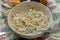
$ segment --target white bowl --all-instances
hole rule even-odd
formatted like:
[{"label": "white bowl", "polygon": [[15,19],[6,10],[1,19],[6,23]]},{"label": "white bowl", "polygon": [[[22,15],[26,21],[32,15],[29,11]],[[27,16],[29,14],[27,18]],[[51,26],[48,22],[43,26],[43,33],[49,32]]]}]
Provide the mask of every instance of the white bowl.
[{"label": "white bowl", "polygon": [[14,14],[18,12],[19,12],[23,13],[28,11],[29,9],[34,8],[34,9],[43,11],[45,15],[48,15],[46,16],[50,17],[50,21],[48,26],[46,29],[46,31],[49,27],[50,29],[50,27],[52,23],[52,15],[50,11],[47,7],[40,3],[35,2],[31,1],[33,2],[23,2],[19,4],[13,8],[12,9],[9,14],[8,17],[8,23],[11,29],[21,36],[21,37],[28,38],[35,38],[40,36],[44,33],[40,32],[39,34],[34,35],[30,34],[32,35],[25,35],[21,34],[13,29],[11,25],[9,20],[12,14]]}]

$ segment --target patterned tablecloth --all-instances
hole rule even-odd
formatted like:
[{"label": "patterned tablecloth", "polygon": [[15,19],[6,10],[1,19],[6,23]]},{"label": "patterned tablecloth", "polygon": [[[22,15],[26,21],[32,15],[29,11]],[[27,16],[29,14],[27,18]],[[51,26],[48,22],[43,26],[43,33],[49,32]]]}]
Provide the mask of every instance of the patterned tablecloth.
[{"label": "patterned tablecloth", "polygon": [[[22,40],[27,40],[29,39],[25,39],[20,37],[16,37],[16,34],[12,32],[8,25],[7,20],[7,15],[10,10],[11,9],[9,9],[2,7],[1,3],[0,6],[0,32],[4,32],[9,33],[7,35],[9,36],[5,38],[7,39],[4,40],[12,40],[16,39],[19,40],[17,39]],[[56,27],[52,29],[57,29],[59,24],[60,16],[60,0],[47,0],[47,2],[46,6],[51,10],[53,17],[54,22],[56,26],[53,27]],[[47,32],[43,35],[41,35],[43,36],[35,39],[32,40],[43,40],[48,37],[50,33],[48,32]],[[1,37],[3,39],[1,35],[0,37],[0,40],[1,40]],[[0,2],[1,2],[1,1],[0,0]],[[31,39],[30,38],[30,40],[31,40]]]}]

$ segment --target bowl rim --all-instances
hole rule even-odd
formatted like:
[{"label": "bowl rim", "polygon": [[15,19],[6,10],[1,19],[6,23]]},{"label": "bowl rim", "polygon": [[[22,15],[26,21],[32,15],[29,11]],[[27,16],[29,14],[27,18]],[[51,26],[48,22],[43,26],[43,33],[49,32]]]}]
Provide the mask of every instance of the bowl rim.
[{"label": "bowl rim", "polygon": [[[27,2],[28,4],[28,1],[24,1],[26,2],[22,2],[11,9],[8,15],[8,19],[7,17],[8,21],[8,24],[12,30],[18,34],[28,36],[35,36],[41,34],[39,33],[34,35],[30,34],[32,35],[21,34],[12,28],[11,24],[9,22],[9,17],[13,9],[14,9],[18,6],[22,4]],[[47,7],[40,3],[32,1],[29,2],[32,2],[37,3],[43,6],[49,11],[51,17],[50,20],[51,18],[49,25],[48,23],[48,27],[45,29],[48,30],[48,28],[51,28],[49,27],[52,23],[53,18],[52,20],[52,14],[48,7]]]}]

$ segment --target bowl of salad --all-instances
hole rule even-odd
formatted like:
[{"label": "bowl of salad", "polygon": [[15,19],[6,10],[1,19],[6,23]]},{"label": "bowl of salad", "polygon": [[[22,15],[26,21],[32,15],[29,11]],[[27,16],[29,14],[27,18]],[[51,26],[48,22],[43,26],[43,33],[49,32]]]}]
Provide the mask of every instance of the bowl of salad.
[{"label": "bowl of salad", "polygon": [[[44,34],[44,30],[47,30],[51,27],[49,26],[53,26],[51,25],[52,23],[52,15],[49,9],[45,6],[43,4],[31,1],[32,2],[23,2],[17,5],[13,8],[12,9],[8,15],[8,23],[11,29],[22,37],[27,38],[35,38],[41,36],[43,34]],[[43,32],[41,32],[42,30]]]}]

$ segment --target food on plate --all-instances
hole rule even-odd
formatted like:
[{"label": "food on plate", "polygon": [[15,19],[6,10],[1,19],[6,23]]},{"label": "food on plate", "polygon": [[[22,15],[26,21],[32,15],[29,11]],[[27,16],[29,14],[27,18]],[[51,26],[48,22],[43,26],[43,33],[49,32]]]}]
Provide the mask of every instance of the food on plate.
[{"label": "food on plate", "polygon": [[21,2],[21,0],[1,0],[5,3],[7,3],[11,5],[15,5]]},{"label": "food on plate", "polygon": [[8,15],[11,9],[7,9],[5,12],[7,16]]},{"label": "food on plate", "polygon": [[15,5],[21,2],[19,1],[21,0],[11,0],[9,1],[13,4],[11,5]]},{"label": "food on plate", "polygon": [[22,13],[19,12],[19,13],[12,14],[9,20],[10,20],[10,23],[13,29],[22,34],[38,34],[38,31],[42,30],[46,30],[47,27],[49,22],[49,17],[47,17],[44,13],[44,12],[33,9],[29,9],[28,12]]},{"label": "food on plate", "polygon": [[47,3],[47,0],[40,0],[40,3],[45,4]]}]

